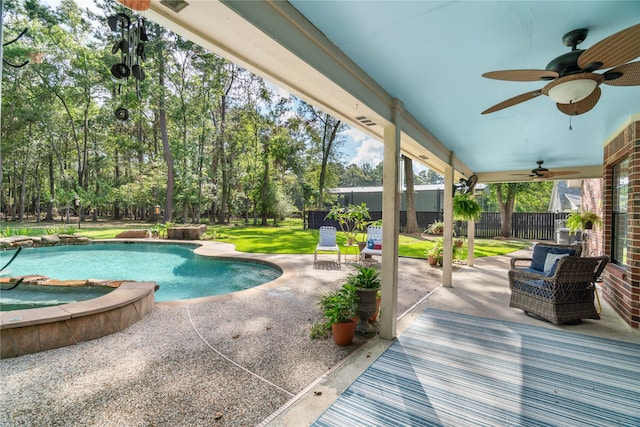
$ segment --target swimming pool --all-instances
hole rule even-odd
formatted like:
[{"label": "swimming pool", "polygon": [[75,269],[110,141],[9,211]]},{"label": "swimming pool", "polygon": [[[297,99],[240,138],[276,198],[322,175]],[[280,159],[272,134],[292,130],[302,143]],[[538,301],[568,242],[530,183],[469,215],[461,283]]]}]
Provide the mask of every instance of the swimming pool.
[{"label": "swimming pool", "polygon": [[[154,296],[156,302],[179,300],[229,293],[251,288],[276,279],[281,275],[281,271],[274,266],[239,260],[216,259],[197,255],[192,251],[198,246],[189,245],[140,243],[98,243],[82,246],[59,246],[43,248],[25,248],[15,259],[8,268],[12,277],[37,274],[60,280],[76,280],[89,279],[147,281],[155,281],[160,287]],[[18,299],[21,285],[10,291],[2,291],[0,306],[5,298]],[[14,253],[6,250],[0,256],[0,264],[6,263]]]}]

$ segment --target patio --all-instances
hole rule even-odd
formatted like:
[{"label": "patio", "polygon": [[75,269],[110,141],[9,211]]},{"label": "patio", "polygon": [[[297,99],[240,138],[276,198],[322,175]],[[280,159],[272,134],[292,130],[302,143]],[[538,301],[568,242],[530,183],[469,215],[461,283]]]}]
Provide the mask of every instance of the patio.
[{"label": "patio", "polygon": [[[272,255],[270,260],[289,264],[296,272],[287,283],[203,301],[158,304],[152,313],[136,324],[120,333],[74,346],[0,361],[1,414],[0,425],[217,425],[309,425],[392,343],[376,338],[360,348],[362,337],[351,347],[339,348],[330,340],[309,340],[308,331],[318,312],[315,306],[318,295],[336,283],[352,269],[346,264],[342,270],[313,270],[312,256]],[[506,274],[509,256],[477,259],[474,267],[457,267],[455,274],[458,287],[440,288],[441,270],[427,267],[425,260],[399,259],[399,313],[408,312],[398,322],[399,333],[405,331],[425,308],[434,308],[532,325],[553,330],[565,329],[571,332],[640,343],[640,333],[630,328],[605,304],[602,321],[585,321],[582,325],[557,327],[527,317],[521,311],[508,308],[508,288]]]}]

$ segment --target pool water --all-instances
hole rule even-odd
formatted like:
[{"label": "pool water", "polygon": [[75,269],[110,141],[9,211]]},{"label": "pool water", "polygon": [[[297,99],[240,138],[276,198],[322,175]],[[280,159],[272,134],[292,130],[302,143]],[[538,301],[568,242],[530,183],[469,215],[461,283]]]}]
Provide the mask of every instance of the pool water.
[{"label": "pool water", "polygon": [[[77,280],[90,279],[146,281],[154,281],[160,286],[155,295],[156,302],[188,299],[229,293],[251,288],[273,280],[282,275],[279,270],[271,266],[238,260],[230,261],[204,257],[194,254],[195,245],[181,245],[134,243],[102,243],[80,246],[60,246],[44,248],[25,248],[8,267],[10,277],[37,274],[60,280]],[[24,285],[20,285],[11,291],[0,291],[0,310],[4,310],[5,299],[18,300]],[[0,254],[0,265],[4,265],[13,255],[14,251],[5,251]],[[2,274],[7,275],[6,269]]]},{"label": "pool water", "polygon": [[1,290],[10,288],[12,286],[3,284],[3,288],[0,288],[0,311],[9,311],[51,306],[97,298],[114,290],[116,288],[97,286],[87,286],[77,287],[55,286],[25,285],[20,285],[14,289],[8,290]]}]

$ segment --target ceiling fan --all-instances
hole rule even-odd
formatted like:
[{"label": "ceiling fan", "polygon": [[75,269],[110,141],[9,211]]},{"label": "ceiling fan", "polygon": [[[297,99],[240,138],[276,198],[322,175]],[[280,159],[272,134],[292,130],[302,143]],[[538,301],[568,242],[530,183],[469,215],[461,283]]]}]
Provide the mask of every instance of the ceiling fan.
[{"label": "ceiling fan", "polygon": [[[487,78],[510,81],[550,81],[542,88],[516,96],[495,105],[482,112],[485,115],[535,98],[543,94],[555,101],[558,109],[568,115],[578,115],[590,111],[597,103],[601,94],[599,85],[603,83],[612,86],[640,86],[640,61],[628,62],[640,56],[640,24],[636,24],[602,40],[586,50],[577,49],[578,45],[584,41],[588,33],[588,29],[577,29],[564,35],[562,43],[572,48],[571,52],[559,56],[551,61],[544,70],[506,70],[489,72],[481,75]],[[601,75],[594,71],[612,68]]]},{"label": "ceiling fan", "polygon": [[547,179],[552,178],[558,176],[573,175],[579,173],[575,171],[552,171],[542,166],[544,162],[543,160],[539,160],[535,163],[537,163],[537,167],[531,170],[530,174],[511,174],[514,175],[523,175],[528,176],[532,178],[540,178]]}]

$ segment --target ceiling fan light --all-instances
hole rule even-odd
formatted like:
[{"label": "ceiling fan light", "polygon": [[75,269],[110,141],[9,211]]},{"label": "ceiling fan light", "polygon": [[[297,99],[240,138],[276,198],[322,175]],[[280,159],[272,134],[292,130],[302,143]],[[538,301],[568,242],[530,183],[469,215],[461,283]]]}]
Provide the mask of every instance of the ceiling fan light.
[{"label": "ceiling fan light", "polygon": [[577,79],[564,82],[551,87],[548,91],[548,96],[556,102],[556,103],[565,104],[575,103],[584,99],[589,96],[598,85],[597,81],[588,78],[586,79]]}]

